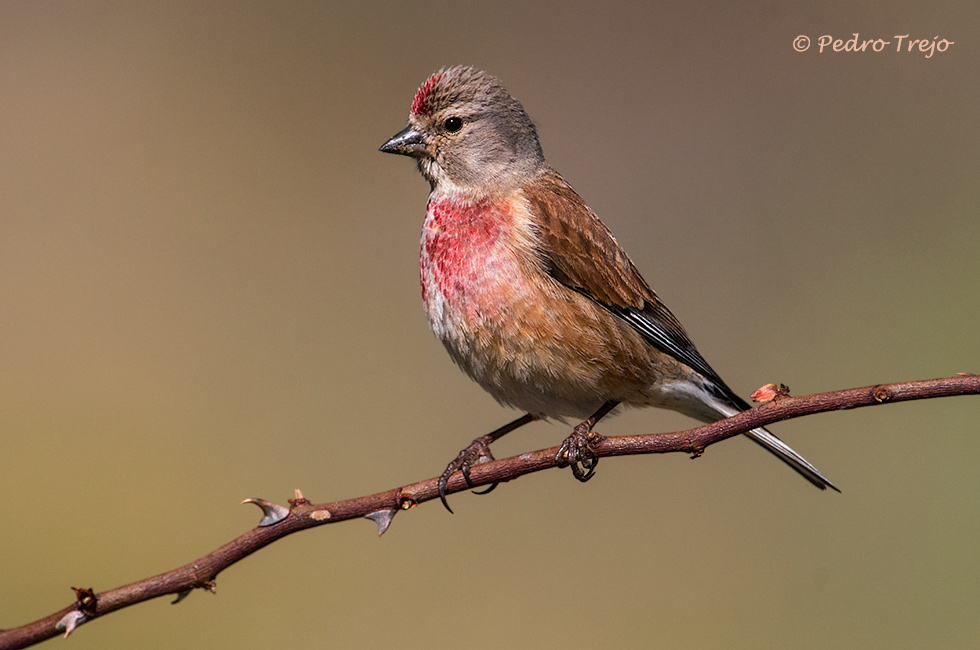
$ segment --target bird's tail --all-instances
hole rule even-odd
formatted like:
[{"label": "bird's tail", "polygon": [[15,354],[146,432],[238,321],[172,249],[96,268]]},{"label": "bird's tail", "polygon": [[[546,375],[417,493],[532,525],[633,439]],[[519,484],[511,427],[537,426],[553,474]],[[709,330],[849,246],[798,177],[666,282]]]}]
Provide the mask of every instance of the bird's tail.
[{"label": "bird's tail", "polygon": [[[839,492],[841,491],[815,467],[799,454],[777,437],[761,426],[746,433],[749,438],[773,454],[821,490],[829,488]],[[727,418],[752,408],[737,396],[731,395],[726,402],[731,401],[732,405],[722,404],[714,400],[712,406]]]},{"label": "bird's tail", "polygon": [[[672,387],[675,400],[667,406],[703,422],[714,422],[751,409],[750,405],[733,392],[717,375],[706,377],[702,375],[697,381],[686,380]],[[815,467],[781,440],[764,428],[760,427],[745,433],[748,437],[784,462],[821,490],[828,488],[841,491]]]},{"label": "bird's tail", "polygon": [[[704,422],[712,422],[735,415],[753,408],[716,376],[698,383],[698,389],[692,396],[698,399],[685,402],[677,409]],[[746,435],[799,473],[806,479],[822,490],[829,488],[841,492],[835,485],[814,466],[766,429],[761,427],[749,431]]]},{"label": "bird's tail", "polygon": [[840,490],[815,467],[781,440],[764,428],[757,428],[745,434],[751,439],[775,455],[813,484],[820,489],[830,488],[840,493]]}]

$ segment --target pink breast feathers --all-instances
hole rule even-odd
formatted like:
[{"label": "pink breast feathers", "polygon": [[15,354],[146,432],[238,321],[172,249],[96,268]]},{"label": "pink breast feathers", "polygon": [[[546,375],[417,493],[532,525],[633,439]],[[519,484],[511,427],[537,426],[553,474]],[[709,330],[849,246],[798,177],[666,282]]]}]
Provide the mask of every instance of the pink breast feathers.
[{"label": "pink breast feathers", "polygon": [[443,200],[430,201],[423,231],[420,264],[423,300],[431,318],[463,317],[470,326],[477,326],[482,320],[505,315],[508,303],[515,299],[516,288],[520,286],[521,270],[512,245],[515,220],[509,203],[482,201],[473,203]]}]

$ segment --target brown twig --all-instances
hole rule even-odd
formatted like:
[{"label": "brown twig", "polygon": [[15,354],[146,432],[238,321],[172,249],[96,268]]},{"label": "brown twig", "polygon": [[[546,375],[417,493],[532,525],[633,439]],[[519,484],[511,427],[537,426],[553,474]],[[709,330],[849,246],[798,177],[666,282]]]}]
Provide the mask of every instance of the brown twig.
[{"label": "brown twig", "polygon": [[[261,506],[264,516],[260,525],[201,558],[176,569],[120,587],[97,593],[90,589],[75,588],[76,602],[49,616],[16,628],[0,630],[0,650],[25,648],[63,632],[67,635],[79,624],[122,608],[169,594],[177,595],[176,603],[196,588],[215,591],[215,579],[219,572],[273,542],[297,531],[359,517],[368,517],[376,521],[381,535],[397,512],[438,497],[437,477],[367,496],[323,504],[312,504],[298,493],[287,508],[258,499],[246,500]],[[681,432],[601,438],[593,448],[597,457],[676,452],[700,455],[706,447],[757,427],[810,414],[896,402],[980,393],[980,375],[963,374],[955,377],[870,386],[797,397],[789,396],[786,389],[759,390],[772,399],[759,407],[716,423]],[[557,446],[476,466],[471,471],[472,485],[468,485],[458,471],[449,481],[447,494],[477,486],[513,480],[526,474],[554,467]]]}]

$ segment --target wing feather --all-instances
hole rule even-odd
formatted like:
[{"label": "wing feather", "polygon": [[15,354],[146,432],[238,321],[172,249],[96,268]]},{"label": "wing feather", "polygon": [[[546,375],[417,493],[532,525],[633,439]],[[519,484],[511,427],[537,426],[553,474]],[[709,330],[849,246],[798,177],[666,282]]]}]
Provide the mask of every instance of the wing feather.
[{"label": "wing feather", "polygon": [[629,324],[652,345],[685,364],[716,384],[728,398],[736,397],[699,353],[680,323],[653,291],[609,230],[564,179],[556,172],[550,170],[526,187],[525,193],[536,219],[541,243],[540,253],[544,259],[548,273],[556,280],[596,302]]}]

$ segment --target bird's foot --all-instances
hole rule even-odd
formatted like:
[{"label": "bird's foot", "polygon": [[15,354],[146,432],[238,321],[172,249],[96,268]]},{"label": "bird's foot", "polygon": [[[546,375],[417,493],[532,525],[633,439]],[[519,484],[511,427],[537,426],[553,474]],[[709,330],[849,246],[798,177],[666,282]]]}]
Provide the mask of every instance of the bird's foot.
[{"label": "bird's foot", "polygon": [[[451,513],[453,512],[449,506],[446,497],[446,487],[451,476],[457,471],[461,471],[467,484],[472,488],[473,484],[470,475],[471,467],[495,460],[490,450],[489,445],[494,439],[491,433],[477,438],[468,446],[459,452],[456,458],[448,464],[438,481],[438,488],[440,499],[445,508]],[[479,494],[487,494],[498,486],[495,482],[485,490],[474,493]]]},{"label": "bird's foot", "polygon": [[599,459],[595,456],[592,447],[601,440],[602,436],[592,430],[593,422],[589,419],[575,427],[572,434],[564,440],[555,459],[557,467],[570,466],[576,479],[582,482],[588,481],[593,475]]}]

